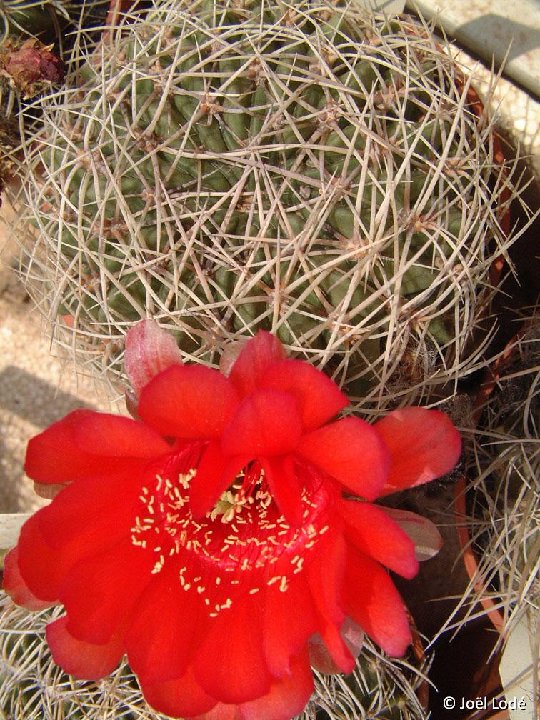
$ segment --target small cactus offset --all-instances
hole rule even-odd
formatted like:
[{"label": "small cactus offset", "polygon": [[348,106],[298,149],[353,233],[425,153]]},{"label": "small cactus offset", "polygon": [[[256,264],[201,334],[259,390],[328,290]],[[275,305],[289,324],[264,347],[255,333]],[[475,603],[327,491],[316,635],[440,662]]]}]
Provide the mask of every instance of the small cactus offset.
[{"label": "small cactus offset", "polygon": [[[53,661],[44,636],[45,624],[61,613],[57,610],[45,610],[35,614],[18,607],[2,593],[0,597],[0,708],[2,720],[82,720],[167,720],[165,716],[149,707],[142,696],[135,677],[125,662],[110,676],[98,682],[80,681],[66,674]],[[315,692],[307,707],[297,720],[349,720],[354,717],[372,720],[424,720],[424,710],[418,698],[419,687],[424,683],[421,664],[415,659],[411,662],[390,660],[380,653],[367,638],[355,672],[347,677],[316,673]]]},{"label": "small cactus offset", "polygon": [[[0,193],[18,173],[20,166],[21,123],[18,115],[38,96],[47,93],[60,86],[64,78],[65,66],[76,60],[83,38],[83,29],[104,20],[108,0],[94,0],[90,3],[80,0],[0,0]],[[26,118],[25,133],[29,138],[36,130],[36,112],[29,111]]]},{"label": "small cactus offset", "polygon": [[104,20],[108,0],[100,0],[90,3],[78,0],[0,0],[0,109],[7,118],[18,109],[21,101],[26,101],[50,90],[62,82],[64,75],[64,66],[77,56],[83,29]]},{"label": "small cactus offset", "polygon": [[262,328],[274,332],[290,350],[329,372],[357,402],[383,408],[390,398],[411,401],[475,368],[480,346],[470,340],[486,314],[493,291],[489,267],[509,244],[500,222],[512,193],[497,157],[490,121],[473,113],[468,86],[454,63],[422,24],[407,18],[390,20],[369,16],[352,4],[247,0],[198,2],[159,2],[143,17],[125,27],[122,22],[67,80],[66,88],[42,103],[45,125],[26,158],[31,169],[27,197],[35,230],[26,262],[26,279],[58,342],[76,351],[80,361],[112,379],[121,379],[123,339],[131,324],[148,315],[173,332],[186,358],[213,364],[225,343],[249,337]]}]

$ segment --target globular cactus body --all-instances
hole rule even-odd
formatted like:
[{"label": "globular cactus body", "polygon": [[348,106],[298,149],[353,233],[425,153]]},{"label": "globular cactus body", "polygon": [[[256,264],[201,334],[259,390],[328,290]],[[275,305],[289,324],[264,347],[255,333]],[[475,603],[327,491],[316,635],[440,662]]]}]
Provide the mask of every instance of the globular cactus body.
[{"label": "globular cactus body", "polygon": [[67,88],[45,104],[45,127],[28,160],[35,169],[28,197],[38,234],[27,273],[37,299],[55,324],[69,323],[67,342],[89,360],[120,373],[122,339],[129,325],[148,314],[176,333],[185,356],[212,363],[225,342],[252,335],[260,328],[275,332],[291,351],[328,370],[354,398],[383,398],[395,379],[410,369],[401,390],[421,382],[441,384],[475,362],[464,350],[490,295],[489,266],[506,242],[496,209],[505,180],[495,161],[490,124],[480,122],[467,103],[467,87],[454,64],[423,26],[408,19],[372,19],[353,7],[279,1],[160,2],[141,20],[116,30],[67,81]]}]

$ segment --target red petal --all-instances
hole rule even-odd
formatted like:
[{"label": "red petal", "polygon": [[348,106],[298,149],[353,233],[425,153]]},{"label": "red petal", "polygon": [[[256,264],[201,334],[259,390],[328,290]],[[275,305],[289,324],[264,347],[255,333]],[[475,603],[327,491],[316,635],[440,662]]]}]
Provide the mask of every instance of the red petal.
[{"label": "red petal", "polygon": [[[115,538],[100,532],[99,522],[102,518],[97,516],[92,526],[81,525],[79,537],[76,533],[70,542],[57,547],[49,541],[42,529],[42,525],[54,527],[57,517],[62,518],[55,511],[55,506],[51,505],[37,512],[22,528],[18,546],[18,563],[21,575],[31,592],[43,600],[53,604],[60,601],[61,588],[66,576],[77,563],[85,563],[85,558],[94,556],[113,544]],[[65,528],[58,526],[56,534],[63,532]],[[116,527],[111,522],[111,527]]]},{"label": "red petal", "polygon": [[58,494],[54,501],[46,508],[47,512],[40,512],[37,517],[40,530],[48,544],[60,553],[71,553],[70,545],[76,545],[73,551],[77,560],[88,554],[95,554],[112,546],[123,537],[128,536],[140,504],[138,500],[143,482],[144,475],[134,470],[130,476],[119,475],[108,479],[96,478],[80,480],[68,486]]},{"label": "red petal", "polygon": [[282,345],[276,337],[264,331],[259,331],[256,336],[247,343],[241,351],[230,372],[230,378],[241,395],[244,396],[254,391],[259,385],[261,378],[273,363],[280,361],[286,356]]},{"label": "red petal", "polygon": [[166,566],[151,582],[137,603],[136,615],[126,635],[125,642],[130,665],[138,677],[144,677],[145,683],[170,680],[181,677],[186,671],[191,649],[191,642],[196,631],[198,611],[201,604],[195,596],[195,587],[189,592],[185,592],[180,585],[177,565]]},{"label": "red petal", "polygon": [[407,535],[396,523],[392,521],[383,509],[367,503],[344,499],[341,503],[341,514],[347,525],[346,534],[348,538],[362,554],[370,556],[390,569],[409,579],[415,576],[418,571],[418,563],[415,557],[415,551],[414,544]]},{"label": "red petal", "polygon": [[449,417],[440,411],[416,407],[410,407],[391,412],[375,424],[391,454],[390,472],[382,494],[387,494],[428,482],[449,472],[458,462],[461,451],[461,441],[460,436]]},{"label": "red petal", "polygon": [[305,644],[307,640],[316,630],[318,626],[318,620],[316,610],[309,588],[303,575],[300,574],[290,579],[286,591],[282,593],[275,584],[265,592],[264,627],[263,633],[265,656],[270,672],[277,677],[282,677],[291,672],[291,658],[299,652]]},{"label": "red petal", "polygon": [[47,430],[31,439],[28,445],[25,469],[28,475],[44,483],[52,483],[69,481],[98,475],[105,476],[125,470],[131,471],[132,460],[137,458],[146,459],[161,455],[170,451],[170,447],[155,431],[141,423],[129,418],[83,410],[77,410],[50,426]]},{"label": "red petal", "polygon": [[347,611],[363,630],[389,654],[395,656],[403,656],[411,640],[410,627],[403,602],[387,572],[376,562],[351,549],[348,558],[344,587],[344,598]]},{"label": "red petal", "polygon": [[294,658],[291,663],[291,674],[280,679],[273,683],[268,694],[253,701],[242,704],[239,709],[239,720],[289,720],[301,713],[309,700],[314,688],[313,679],[306,648]]},{"label": "red petal", "polygon": [[334,382],[323,373],[304,361],[286,359],[273,364],[263,376],[261,382],[261,386],[290,393],[294,396],[298,404],[304,428],[310,430],[318,427],[334,417],[349,404],[349,401]]},{"label": "red petal", "polygon": [[206,712],[216,705],[216,701],[205,692],[195,680],[191,668],[187,673],[178,679],[155,683],[147,683],[144,677],[139,678],[146,701],[156,710],[169,716],[177,718],[181,717],[192,718]]},{"label": "red petal", "polygon": [[30,440],[26,452],[25,472],[29,477],[42,483],[66,483],[79,478],[107,475],[111,472],[117,472],[126,461],[122,458],[112,458],[104,462],[104,458],[100,455],[83,451],[79,446],[76,440],[75,433],[79,424],[88,414],[95,414],[89,410],[76,410],[54,424]]},{"label": "red petal", "polygon": [[40,529],[40,519],[50,511],[50,506],[40,510],[24,524],[21,530],[18,546],[18,565],[22,577],[32,593],[53,605],[59,601],[59,584],[66,567],[66,558],[60,555],[46,542]]},{"label": "red petal", "polygon": [[4,567],[2,587],[15,603],[32,611],[43,609],[49,607],[53,604],[48,600],[42,600],[36,597],[30,590],[21,576],[18,561],[19,550],[16,546],[4,557]]},{"label": "red petal", "polygon": [[313,598],[319,613],[324,620],[339,627],[345,618],[341,601],[341,589],[345,568],[346,546],[342,536],[337,527],[335,532],[329,531],[324,539],[319,540],[315,553],[315,557],[311,560],[307,570],[307,576]]},{"label": "red petal", "polygon": [[25,471],[28,476],[43,483],[62,483],[94,473],[103,467],[103,459],[99,458],[81,452],[74,442],[73,433],[74,426],[87,411],[83,410],[78,410],[69,414],[61,420],[53,424],[40,434],[31,438],[27,445],[25,465]]},{"label": "red petal", "polygon": [[346,547],[342,536],[338,531],[327,536],[324,541],[320,541],[316,557],[309,565],[307,574],[312,596],[315,602],[319,616],[318,630],[332,658],[342,672],[348,673],[353,670],[355,662],[339,631],[345,618],[342,600],[342,587],[345,568]]},{"label": "red petal", "polygon": [[78,448],[83,452],[108,458],[125,457],[150,459],[170,452],[171,446],[158,434],[154,430],[143,423],[128,417],[102,413],[87,412],[73,428],[73,438]]},{"label": "red petal", "polygon": [[231,609],[223,610],[210,626],[208,635],[203,639],[195,657],[194,671],[196,680],[207,693],[225,703],[236,704],[255,699],[269,692],[271,679],[264,655],[261,615],[262,609],[260,602],[255,600],[260,594],[238,598],[233,604]]},{"label": "red petal", "polygon": [[87,680],[99,680],[110,674],[118,665],[124,653],[121,638],[115,637],[107,644],[99,645],[91,644],[74,638],[67,630],[67,618],[64,616],[46,626],[46,639],[51,651],[54,660],[64,671],[77,678]]},{"label": "red petal", "polygon": [[[73,484],[63,490],[52,504],[37,512],[22,528],[19,543],[19,564],[23,577],[34,593],[51,602],[58,601],[62,579],[75,564],[86,557],[94,555],[113,545],[128,533],[134,518],[130,498],[134,493],[133,489],[109,494],[110,485],[99,480],[84,480]],[[110,484],[122,485],[120,480],[114,477]]]},{"label": "red petal", "polygon": [[291,525],[298,526],[302,523],[303,504],[301,500],[302,486],[296,474],[294,457],[290,456],[275,457],[266,461],[261,461],[271,492],[280,510]]},{"label": "red petal", "polygon": [[51,504],[34,514],[22,528],[19,541],[19,566],[23,577],[33,592],[43,599],[53,602],[58,600],[62,581],[65,576],[76,563],[104,551],[129,534],[135,515],[135,507],[141,482],[134,472],[133,477],[125,478],[121,476],[106,479],[96,478],[80,480],[63,489]]},{"label": "red petal", "polygon": [[143,388],[138,408],[139,416],[163,435],[189,439],[208,439],[220,436],[238,402],[237,394],[231,382],[217,371],[207,367],[194,365],[188,366],[173,365],[158,375]]},{"label": "red petal", "polygon": [[269,693],[257,699],[238,705],[219,703],[210,711],[190,720],[289,720],[301,713],[308,701],[313,691],[313,679],[307,655],[305,651],[293,659],[290,675],[273,683]]},{"label": "red petal", "polygon": [[[112,545],[117,537],[116,532],[111,536],[104,532],[100,526],[101,516],[96,516],[91,525],[81,525],[79,534],[74,534],[70,541],[57,547],[49,541],[42,527],[51,527],[54,535],[58,536],[67,528],[57,525],[54,533],[55,523],[63,518],[56,511],[55,503],[37,512],[22,528],[18,546],[18,564],[22,578],[34,595],[52,604],[60,602],[61,588],[66,576],[77,563],[85,564],[87,558],[91,558]],[[114,512],[109,512],[110,525],[121,537],[126,531],[112,523]],[[71,521],[70,526],[77,524]]]},{"label": "red petal", "polygon": [[188,719],[191,720],[240,720],[240,711],[241,705],[237,705],[218,703],[209,711],[195,717]]},{"label": "red petal", "polygon": [[125,338],[125,345],[124,366],[130,382],[137,395],[141,392],[142,388],[154,377],[169,366],[182,363],[182,356],[173,336],[158,325],[154,320],[146,319],[139,322],[128,331]]},{"label": "red petal", "polygon": [[85,559],[75,565],[65,578],[60,589],[60,597],[66,609],[67,615],[67,630],[76,637],[91,643],[101,644],[109,641],[120,625],[126,621],[144,589],[154,577],[150,572],[156,563],[152,554],[132,545],[129,539],[117,545],[111,550]]},{"label": "red petal", "polygon": [[223,433],[222,444],[223,451],[229,455],[247,455],[254,458],[288,453],[295,447],[302,433],[301,422],[296,401],[290,394],[272,390],[257,390],[242,401]]},{"label": "red petal", "polygon": [[355,493],[369,500],[373,500],[379,495],[387,477],[389,462],[389,455],[383,441],[375,429],[366,422],[354,417],[348,417],[313,431],[302,437],[296,451],[314,465],[326,472]]},{"label": "red petal", "polygon": [[193,516],[197,519],[202,517],[213,508],[223,492],[231,485],[238,474],[245,466],[249,460],[247,456],[225,457],[218,442],[210,442],[204,452],[196,473],[190,484],[190,505]]}]

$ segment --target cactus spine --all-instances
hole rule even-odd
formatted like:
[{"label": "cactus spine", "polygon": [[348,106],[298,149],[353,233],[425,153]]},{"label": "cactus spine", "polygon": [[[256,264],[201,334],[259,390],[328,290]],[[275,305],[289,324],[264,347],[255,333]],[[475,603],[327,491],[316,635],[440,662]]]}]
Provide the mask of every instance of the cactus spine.
[{"label": "cactus spine", "polygon": [[467,345],[493,291],[489,279],[489,264],[507,246],[496,209],[507,181],[495,161],[490,122],[480,122],[467,103],[467,87],[453,62],[424,27],[407,18],[390,21],[366,16],[352,5],[248,1],[189,2],[158,2],[142,19],[117,29],[68,79],[65,90],[43,103],[45,126],[27,161],[36,171],[30,179],[28,200],[37,229],[27,274],[35,296],[55,328],[55,335],[101,373],[120,378],[123,334],[132,323],[148,314],[176,333],[181,348],[188,358],[213,364],[223,343],[251,335],[260,327],[275,332],[293,352],[328,370],[365,408],[441,385],[474,368],[478,353]]}]

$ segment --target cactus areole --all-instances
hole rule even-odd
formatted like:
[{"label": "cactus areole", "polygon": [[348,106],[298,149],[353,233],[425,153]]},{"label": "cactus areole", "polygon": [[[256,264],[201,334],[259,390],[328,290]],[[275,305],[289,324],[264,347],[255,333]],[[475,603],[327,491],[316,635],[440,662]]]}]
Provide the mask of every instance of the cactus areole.
[{"label": "cactus areole", "polygon": [[[313,690],[311,666],[351,673],[365,632],[390,654],[403,656],[411,638],[406,611],[386,569],[410,579],[418,572],[414,543],[385,510],[371,502],[390,491],[428,481],[452,469],[460,454],[460,437],[450,421],[441,411],[416,408],[393,411],[372,426],[352,415],[335,419],[349,401],[328,377],[304,361],[285,358],[281,342],[261,331],[242,348],[228,376],[207,367],[184,364],[164,353],[162,367],[154,363],[154,375],[146,369],[146,383],[136,376],[138,420],[83,410],[73,412],[30,441],[26,460],[27,475],[43,484],[66,484],[49,505],[24,524],[18,544],[6,557],[4,587],[16,602],[32,609],[62,603],[67,614],[48,625],[46,636],[56,662],[78,678],[99,679],[112,671],[125,653],[150,706],[173,717],[287,720],[303,710]],[[142,325],[130,331],[140,336],[128,345],[144,359],[150,351],[135,347],[149,334],[166,348],[168,342]]]},{"label": "cactus areole", "polygon": [[66,343],[82,352],[84,359],[121,375],[123,339],[129,326],[150,315],[173,331],[185,358],[216,364],[225,344],[263,330],[273,332],[289,350],[326,370],[353,399],[371,392],[384,396],[390,375],[400,368],[407,384],[427,378],[442,383],[465,358],[464,349],[489,290],[488,240],[496,255],[504,238],[494,209],[501,192],[489,121],[480,125],[467,100],[467,89],[452,60],[418,22],[369,17],[351,3],[176,0],[156,3],[143,18],[119,26],[66,80],[65,90],[44,102],[44,130],[33,146],[34,181],[28,198],[39,233],[32,271],[55,325],[68,318]]}]

